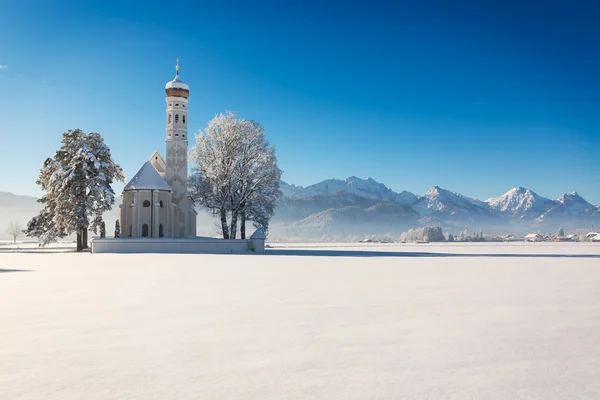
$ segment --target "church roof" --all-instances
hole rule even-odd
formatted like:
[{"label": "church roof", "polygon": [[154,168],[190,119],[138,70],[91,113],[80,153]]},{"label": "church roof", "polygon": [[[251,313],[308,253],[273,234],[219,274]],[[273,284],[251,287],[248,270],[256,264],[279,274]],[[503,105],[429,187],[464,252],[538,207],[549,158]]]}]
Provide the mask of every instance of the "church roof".
[{"label": "church roof", "polygon": [[123,189],[124,191],[131,190],[138,190],[145,189],[158,190],[171,191],[172,189],[168,184],[159,174],[148,160]]}]

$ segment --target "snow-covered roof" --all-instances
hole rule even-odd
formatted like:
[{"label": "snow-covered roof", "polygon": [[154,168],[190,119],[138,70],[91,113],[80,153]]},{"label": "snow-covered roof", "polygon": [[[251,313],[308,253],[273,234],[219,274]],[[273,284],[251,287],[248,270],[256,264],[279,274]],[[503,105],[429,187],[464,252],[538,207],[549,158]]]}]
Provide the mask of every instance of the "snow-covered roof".
[{"label": "snow-covered roof", "polygon": [[138,190],[145,189],[158,190],[171,191],[171,188],[152,165],[148,160],[123,189],[124,191],[131,190]]},{"label": "snow-covered roof", "polygon": [[261,229],[257,229],[251,236],[250,239],[266,239],[266,235],[264,233]]},{"label": "snow-covered roof", "polygon": [[189,85],[184,82],[180,80],[179,75],[177,75],[174,80],[171,81],[166,84],[165,89],[181,89],[189,91]]}]

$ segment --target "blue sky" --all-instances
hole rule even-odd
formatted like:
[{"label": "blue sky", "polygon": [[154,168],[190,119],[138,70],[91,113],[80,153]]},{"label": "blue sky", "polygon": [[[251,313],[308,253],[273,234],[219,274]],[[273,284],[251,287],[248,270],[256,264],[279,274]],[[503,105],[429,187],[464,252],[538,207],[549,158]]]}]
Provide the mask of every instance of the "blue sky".
[{"label": "blue sky", "polygon": [[269,140],[275,144],[286,182],[305,185],[329,178],[372,177],[397,191],[408,190],[421,195],[434,184],[476,198],[495,197],[520,184],[550,198],[575,190],[592,203],[600,205],[600,51],[600,6],[588,1],[534,1],[487,0],[465,1],[313,2],[305,1],[191,2],[33,2],[23,0],[0,3],[0,134],[2,146],[0,191],[39,195],[35,180],[44,159],[58,149],[62,132],[72,127],[101,133],[130,178],[155,149],[164,154],[165,119],[164,84],[173,78],[175,57],[181,60],[181,78],[190,84],[189,130],[203,129],[215,114],[229,110],[264,124]]}]

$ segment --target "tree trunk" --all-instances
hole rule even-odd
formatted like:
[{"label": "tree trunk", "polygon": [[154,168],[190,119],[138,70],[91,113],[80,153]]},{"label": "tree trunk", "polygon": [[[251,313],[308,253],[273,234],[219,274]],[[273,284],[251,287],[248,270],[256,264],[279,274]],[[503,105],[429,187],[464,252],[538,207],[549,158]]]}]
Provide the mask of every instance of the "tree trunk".
[{"label": "tree trunk", "polygon": [[88,231],[87,227],[83,229],[82,242],[82,247],[83,249],[87,249],[88,247]]},{"label": "tree trunk", "polygon": [[15,235],[13,235],[13,243],[16,243],[16,240],[17,236]]},{"label": "tree trunk", "polygon": [[230,238],[232,239],[236,239],[238,214],[237,212],[232,212],[232,217],[230,227]]},{"label": "tree trunk", "polygon": [[240,232],[240,235],[241,239],[245,239],[246,237],[246,232],[245,228],[246,220],[246,214],[245,210],[241,212]]},{"label": "tree trunk", "polygon": [[81,231],[78,231],[77,234],[77,250],[78,252],[82,250],[82,235]]},{"label": "tree trunk", "polygon": [[226,209],[220,209],[220,216],[222,231],[223,235],[223,239],[229,239],[229,231],[227,223],[226,213]]}]

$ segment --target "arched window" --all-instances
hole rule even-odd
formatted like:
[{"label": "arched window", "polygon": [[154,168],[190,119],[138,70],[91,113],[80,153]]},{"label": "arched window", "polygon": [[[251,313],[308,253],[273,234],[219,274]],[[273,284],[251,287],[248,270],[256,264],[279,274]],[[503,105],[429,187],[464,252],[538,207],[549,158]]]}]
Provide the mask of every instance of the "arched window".
[{"label": "arched window", "polygon": [[182,123],[185,124],[186,122],[186,116],[184,115],[182,115]]},{"label": "arched window", "polygon": [[172,116],[170,113],[168,116],[168,124],[171,124]]},{"label": "arched window", "polygon": [[142,237],[148,237],[149,232],[149,228],[148,224],[143,224],[142,227]]},{"label": "arched window", "polygon": [[160,224],[159,227],[159,237],[164,237],[163,230],[163,224]]},{"label": "arched window", "polygon": [[130,225],[129,228],[129,235],[127,236],[132,237],[133,233],[132,225]]},{"label": "arched window", "polygon": [[150,202],[149,200],[144,200],[143,203],[143,207],[149,207],[151,203]]},{"label": "arched window", "polygon": [[163,205],[163,201],[159,201],[159,207],[161,207],[162,209]]},{"label": "arched window", "polygon": [[175,114],[175,123],[177,124],[179,121],[179,114]]}]

